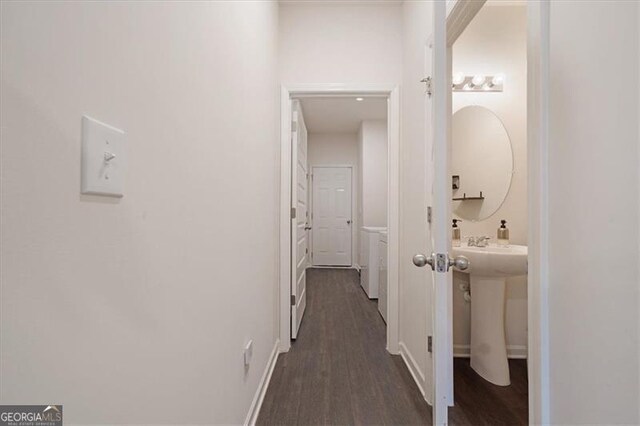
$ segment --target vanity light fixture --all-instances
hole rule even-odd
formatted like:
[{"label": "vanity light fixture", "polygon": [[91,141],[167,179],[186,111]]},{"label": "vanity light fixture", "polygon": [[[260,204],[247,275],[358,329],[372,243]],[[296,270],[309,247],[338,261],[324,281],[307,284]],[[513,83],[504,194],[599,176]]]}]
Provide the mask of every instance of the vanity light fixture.
[{"label": "vanity light fixture", "polygon": [[481,86],[485,83],[486,79],[485,76],[481,75],[475,75],[472,79],[472,86],[470,87],[474,88],[480,86]]},{"label": "vanity light fixture", "polygon": [[498,74],[486,76],[479,74],[471,76],[467,76],[462,73],[457,73],[452,76],[452,88],[454,92],[502,92],[504,85],[504,74]]},{"label": "vanity light fixture", "polygon": [[460,84],[464,83],[466,77],[465,76],[463,73],[458,73],[453,76],[452,82],[454,86],[460,85]]},{"label": "vanity light fixture", "polygon": [[489,87],[500,86],[502,86],[504,83],[504,75],[502,74],[498,74],[494,76],[493,77],[488,84]]}]

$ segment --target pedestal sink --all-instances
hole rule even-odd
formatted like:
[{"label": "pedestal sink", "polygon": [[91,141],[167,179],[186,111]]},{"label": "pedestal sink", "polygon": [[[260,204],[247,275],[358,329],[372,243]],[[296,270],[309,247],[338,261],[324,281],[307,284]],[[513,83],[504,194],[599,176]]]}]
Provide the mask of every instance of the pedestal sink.
[{"label": "pedestal sink", "polygon": [[483,247],[472,247],[465,244],[459,247],[452,247],[453,256],[463,255],[469,259],[469,267],[461,272],[470,274],[471,304],[471,346],[470,350],[471,366],[480,376],[492,383],[502,386],[510,385],[510,377],[506,346],[504,320],[505,294],[505,286],[506,278],[512,276],[525,275],[527,271],[527,246],[511,245],[505,247],[490,245]]}]

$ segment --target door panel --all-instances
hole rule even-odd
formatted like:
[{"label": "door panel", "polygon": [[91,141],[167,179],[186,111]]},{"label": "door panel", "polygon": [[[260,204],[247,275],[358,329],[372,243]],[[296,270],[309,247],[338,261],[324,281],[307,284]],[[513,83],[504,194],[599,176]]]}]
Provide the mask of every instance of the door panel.
[{"label": "door panel", "polygon": [[312,183],[313,187],[313,251],[312,264],[318,266],[351,266],[352,224],[351,213],[352,198],[351,183],[351,167],[314,167]]},{"label": "door panel", "polygon": [[448,142],[451,87],[451,76],[447,51],[446,28],[446,2],[434,2],[433,26],[434,30],[432,50],[432,81],[431,116],[426,118],[431,121],[433,152],[433,171],[429,174],[432,184],[433,209],[431,233],[435,264],[438,258],[442,259],[444,268],[434,271],[433,298],[433,366],[434,387],[433,424],[437,425],[448,424],[448,407],[453,404],[453,385],[452,326],[452,272],[447,265],[450,248],[451,190],[449,171],[449,146]]},{"label": "door panel", "polygon": [[291,316],[291,338],[296,338],[306,305],[306,269],[308,262],[308,232],[305,228],[308,222],[308,181],[307,176],[308,172],[307,159],[307,132],[299,101],[295,100],[292,103],[292,168],[292,198],[291,202],[292,212],[295,211],[291,223],[291,263],[292,269],[291,273],[292,279],[291,293],[292,297]]}]

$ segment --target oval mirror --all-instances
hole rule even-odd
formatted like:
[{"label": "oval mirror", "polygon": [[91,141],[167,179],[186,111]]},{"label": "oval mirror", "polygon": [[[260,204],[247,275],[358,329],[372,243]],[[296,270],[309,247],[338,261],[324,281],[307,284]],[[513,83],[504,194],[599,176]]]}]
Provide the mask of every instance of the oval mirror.
[{"label": "oval mirror", "polygon": [[491,110],[480,106],[468,106],[460,109],[453,115],[452,126],[452,149],[451,160],[453,180],[453,213],[463,219],[474,221],[486,219],[495,213],[503,203],[509,191],[513,172],[513,154],[509,136],[502,122]]}]

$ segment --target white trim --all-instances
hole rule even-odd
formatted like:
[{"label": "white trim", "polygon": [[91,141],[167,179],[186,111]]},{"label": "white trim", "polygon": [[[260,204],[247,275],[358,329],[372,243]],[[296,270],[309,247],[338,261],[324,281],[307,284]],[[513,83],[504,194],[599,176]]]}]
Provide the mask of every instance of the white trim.
[{"label": "white trim", "polygon": [[[431,119],[433,171],[430,173],[433,192],[432,197],[432,215],[431,236],[433,243],[432,250],[436,253],[448,253],[450,249],[451,192],[449,162],[449,126],[451,113],[451,96],[450,49],[446,42],[446,3],[433,1],[432,74]],[[433,272],[432,300],[433,334],[433,361],[432,366],[434,391],[432,410],[433,416],[432,425],[446,425],[448,421],[448,407],[453,404],[453,359],[452,336],[452,273]],[[429,363],[429,354],[425,356]]]},{"label": "white trim", "polygon": [[283,87],[281,91],[281,133],[280,138],[281,146],[280,155],[281,159],[280,166],[280,216],[279,273],[279,290],[280,294],[279,305],[280,351],[287,352],[291,347],[290,302],[291,283],[290,232],[291,167],[291,120],[292,104],[288,90]]},{"label": "white trim", "polygon": [[[507,357],[510,359],[527,359],[527,355],[528,351],[526,345],[507,345]],[[470,358],[470,344],[453,344],[453,356],[456,358]]]},{"label": "white trim", "polygon": [[261,407],[273,373],[279,354],[279,339],[276,339],[274,346],[258,387],[254,396],[252,403],[245,419],[244,425],[255,425],[259,415]]},{"label": "white trim", "polygon": [[290,347],[290,257],[289,205],[290,199],[290,173],[291,153],[290,132],[291,97],[330,96],[376,96],[388,98],[388,189],[388,251],[389,255],[388,266],[388,304],[387,327],[387,351],[396,355],[399,350],[399,302],[398,297],[399,275],[400,184],[399,166],[400,156],[400,89],[395,85],[365,84],[298,84],[281,87],[281,134],[280,138],[281,152],[280,191],[280,246],[279,312],[280,350],[285,353]]},{"label": "white trim", "polygon": [[389,92],[388,109],[388,217],[387,225],[388,245],[387,250],[388,268],[387,275],[388,279],[387,296],[387,351],[393,354],[399,354],[399,290],[400,214],[401,197],[400,186],[400,161],[401,156],[400,145],[400,95],[399,88],[395,87]]},{"label": "white trim", "polygon": [[448,46],[452,46],[483,6],[487,0],[458,0],[452,5],[450,10],[447,15],[447,42]]},{"label": "white trim", "polygon": [[409,350],[403,342],[399,342],[399,352],[401,356],[412,376],[422,395],[422,396],[426,398],[425,387],[425,375],[420,369],[415,359]]},{"label": "white trim", "polygon": [[548,260],[549,251],[548,234],[549,213],[548,204],[548,150],[549,144],[548,133],[549,65],[550,47],[549,38],[550,2],[529,1],[527,9],[528,28],[527,65],[527,150],[528,186],[528,304],[528,368],[529,424],[550,424],[549,351],[548,304],[549,273]]}]

